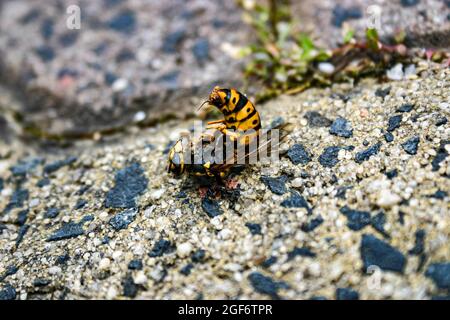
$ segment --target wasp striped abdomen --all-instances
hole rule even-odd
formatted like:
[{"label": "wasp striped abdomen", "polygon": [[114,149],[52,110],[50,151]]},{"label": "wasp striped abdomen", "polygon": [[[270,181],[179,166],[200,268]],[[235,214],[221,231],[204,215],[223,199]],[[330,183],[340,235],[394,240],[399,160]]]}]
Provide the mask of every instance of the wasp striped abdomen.
[{"label": "wasp striped abdomen", "polygon": [[216,86],[211,93],[209,98],[209,102],[220,110],[223,114],[225,118],[224,123],[227,129],[242,131],[253,130],[257,131],[262,128],[259,114],[251,101],[249,101],[245,95],[234,89],[222,89]]}]

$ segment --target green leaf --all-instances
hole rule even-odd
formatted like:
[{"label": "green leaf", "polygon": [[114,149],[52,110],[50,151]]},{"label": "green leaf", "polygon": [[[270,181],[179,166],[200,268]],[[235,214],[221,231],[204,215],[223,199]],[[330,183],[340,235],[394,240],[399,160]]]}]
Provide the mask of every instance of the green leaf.
[{"label": "green leaf", "polygon": [[303,34],[299,36],[299,44],[302,49],[306,52],[308,52],[316,48],[312,40],[307,35]]},{"label": "green leaf", "polygon": [[379,49],[378,44],[379,38],[376,29],[372,28],[368,28],[366,31],[366,37],[367,45],[370,49],[378,51],[377,50]]},{"label": "green leaf", "polygon": [[348,30],[343,39],[343,41],[346,45],[348,43],[353,39],[355,31],[353,29],[349,29],[351,30]]}]

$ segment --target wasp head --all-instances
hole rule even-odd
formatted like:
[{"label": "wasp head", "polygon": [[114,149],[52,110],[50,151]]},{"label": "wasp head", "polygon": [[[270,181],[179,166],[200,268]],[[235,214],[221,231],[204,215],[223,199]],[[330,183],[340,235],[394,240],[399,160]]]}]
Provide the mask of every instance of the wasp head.
[{"label": "wasp head", "polygon": [[219,87],[219,86],[215,86],[210,95],[208,100],[209,104],[214,106],[220,109],[227,107],[229,101],[230,91],[229,89],[224,89]]}]

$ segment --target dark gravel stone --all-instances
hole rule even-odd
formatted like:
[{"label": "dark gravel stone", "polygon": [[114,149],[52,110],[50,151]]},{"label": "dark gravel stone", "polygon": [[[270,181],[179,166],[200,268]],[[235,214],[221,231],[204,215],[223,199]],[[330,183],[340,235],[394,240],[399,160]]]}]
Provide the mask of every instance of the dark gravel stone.
[{"label": "dark gravel stone", "polygon": [[38,278],[33,281],[33,286],[38,287],[44,287],[48,286],[51,282],[51,280]]},{"label": "dark gravel stone", "polygon": [[131,260],[128,265],[128,269],[131,270],[142,270],[143,268],[143,264],[142,260],[136,259],[135,260]]},{"label": "dark gravel stone", "polygon": [[18,267],[14,265],[9,265],[11,266],[8,266],[3,274],[3,275],[0,276],[0,282],[2,282],[8,277],[12,275],[16,274],[19,269]]},{"label": "dark gravel stone", "polygon": [[261,266],[264,268],[268,268],[277,262],[277,258],[274,256],[272,256],[270,257],[263,262],[262,262]]},{"label": "dark gravel stone", "polygon": [[1,177],[0,179],[0,192],[3,190],[4,186],[4,181]]},{"label": "dark gravel stone", "polygon": [[71,222],[67,223],[63,223],[62,227],[60,228],[51,235],[47,240],[48,241],[58,241],[77,237],[84,234],[83,225],[86,221],[82,221],[78,223]]},{"label": "dark gravel stone", "polygon": [[46,177],[41,179],[36,183],[36,186],[40,188],[41,188],[50,184],[50,179]]},{"label": "dark gravel stone", "polygon": [[450,263],[446,262],[448,263],[436,263],[430,264],[425,273],[426,276],[432,279],[438,288],[450,290]]},{"label": "dark gravel stone", "polygon": [[186,32],[183,30],[178,30],[174,32],[169,34],[164,38],[162,47],[162,51],[165,53],[169,53],[169,54],[177,52],[180,46],[186,37]]},{"label": "dark gravel stone", "polygon": [[399,211],[398,216],[398,222],[402,225],[404,225],[405,221],[405,219],[404,221],[405,213],[401,211]]},{"label": "dark gravel stone", "polygon": [[297,247],[292,250],[293,251],[288,252],[288,260],[291,260],[298,256],[315,258],[314,257],[317,255],[308,248],[304,247]]},{"label": "dark gravel stone", "polygon": [[359,19],[363,17],[361,9],[357,6],[354,6],[346,8],[338,4],[333,9],[333,14],[331,23],[336,27],[340,28],[343,24],[346,21],[352,19]]},{"label": "dark gravel stone", "polygon": [[424,254],[425,244],[425,238],[426,234],[425,230],[421,229],[415,232],[415,244],[413,248],[409,251],[409,254],[414,255],[421,255],[423,252]]},{"label": "dark gravel stone", "polygon": [[347,222],[347,226],[352,230],[356,231],[360,230],[371,223],[371,217],[369,212],[365,211],[361,211],[350,209],[349,207],[345,206],[340,209],[340,212],[346,216],[348,221]]},{"label": "dark gravel stone", "polygon": [[415,155],[417,152],[418,147],[420,140],[421,139],[417,136],[414,136],[401,145],[405,152],[406,152],[411,155]]},{"label": "dark gravel stone", "polygon": [[118,171],[115,177],[115,186],[106,194],[105,207],[110,208],[136,208],[135,198],[145,192],[148,182],[143,170],[139,163],[133,162],[132,164]]},{"label": "dark gravel stone", "polygon": [[187,198],[187,193],[185,191],[181,191],[174,196],[177,198],[182,199]]},{"label": "dark gravel stone", "polygon": [[52,37],[54,30],[54,21],[51,19],[47,18],[43,20],[41,24],[40,31],[41,34],[44,39],[48,40]]},{"label": "dark gravel stone", "polygon": [[[441,301],[450,301],[450,294],[446,296],[434,296],[430,299],[432,300]],[[449,13],[448,20],[450,20],[450,15]]]},{"label": "dark gravel stone", "polygon": [[76,78],[78,75],[78,71],[74,69],[68,68],[62,68],[58,73],[57,77],[59,78],[57,79],[61,79],[65,77]]},{"label": "dark gravel stone", "polygon": [[341,149],[341,147],[335,146],[329,146],[331,147],[326,147],[323,152],[319,157],[318,159],[320,164],[325,167],[333,167],[339,162],[338,158],[338,154]]},{"label": "dark gravel stone", "polygon": [[400,2],[403,7],[410,7],[415,6],[421,1],[419,0],[401,0]]},{"label": "dark gravel stone", "polygon": [[252,272],[248,277],[249,282],[258,293],[269,295],[273,299],[279,299],[278,290],[281,289],[287,289],[288,285],[283,282],[278,282],[273,280],[269,277],[265,276],[258,272]]},{"label": "dark gravel stone", "polygon": [[440,116],[437,120],[435,124],[436,126],[440,126],[445,125],[448,121],[446,117],[444,116]]},{"label": "dark gravel stone", "polygon": [[337,288],[336,293],[336,299],[339,300],[359,300],[359,293],[356,291],[350,288]]},{"label": "dark gravel stone", "polygon": [[202,201],[202,208],[207,215],[211,218],[213,218],[223,213],[218,202],[216,200],[205,197]]},{"label": "dark gravel stone", "polygon": [[62,47],[69,47],[76,43],[79,33],[77,32],[70,31],[60,35],[58,40]]},{"label": "dark gravel stone", "polygon": [[6,207],[3,212],[6,214],[7,213],[13,209],[22,207],[25,201],[29,199],[29,194],[28,190],[24,189],[16,189],[12,195],[11,196],[10,201]]},{"label": "dark gravel stone", "polygon": [[386,177],[391,180],[396,177],[398,176],[398,170],[396,169],[392,169],[394,170],[386,171],[385,173]]},{"label": "dark gravel stone", "polygon": [[393,247],[387,243],[369,234],[364,234],[362,238],[360,250],[362,260],[364,265],[363,268],[365,272],[368,272],[368,268],[372,265],[377,266],[383,270],[397,272],[403,274],[406,263],[406,259],[404,255],[397,249]]},{"label": "dark gravel stone", "polygon": [[305,198],[299,193],[298,192],[293,190],[292,192],[291,190],[291,196],[285,200],[281,202],[281,206],[288,208],[304,208],[307,210],[308,214],[312,214],[312,210],[309,205]]},{"label": "dark gravel stone", "polygon": [[385,141],[388,142],[388,143],[393,141],[394,139],[394,137],[392,133],[390,132],[386,132],[384,135]]},{"label": "dark gravel stone", "polygon": [[260,179],[274,194],[281,195],[285,194],[287,191],[286,185],[285,184],[287,180],[287,176],[281,176],[276,178],[267,176],[262,176]]},{"label": "dark gravel stone", "polygon": [[90,186],[82,186],[76,193],[76,195],[80,195],[80,196],[86,193],[87,190],[89,190]]},{"label": "dark gravel stone", "polygon": [[206,251],[202,249],[200,249],[196,251],[191,255],[191,258],[192,262],[197,263],[199,263],[204,262],[206,255]]},{"label": "dark gravel stone", "polygon": [[330,133],[331,134],[346,138],[348,138],[352,136],[353,131],[351,125],[349,121],[343,118],[337,118],[332,124],[329,131]]},{"label": "dark gravel stone", "polygon": [[386,87],[388,88],[378,88],[375,92],[375,96],[379,97],[384,98],[388,95],[389,95],[390,91],[391,91],[391,87]]},{"label": "dark gravel stone", "polygon": [[273,129],[284,124],[285,122],[284,118],[280,116],[279,116],[275,118],[271,123],[269,127],[269,129]]},{"label": "dark gravel stone", "polygon": [[137,214],[137,210],[135,208],[131,208],[121,212],[117,214],[109,220],[109,224],[117,231],[127,228],[129,224],[130,224],[134,221]]},{"label": "dark gravel stone", "polygon": [[18,247],[23,240],[30,227],[29,225],[22,225],[19,229],[17,238],[16,239],[16,247]]},{"label": "dark gravel stone", "polygon": [[54,59],[55,55],[54,49],[51,47],[47,45],[43,45],[35,49],[35,51],[36,53],[43,62],[48,62]]},{"label": "dark gravel stone", "polygon": [[437,148],[437,153],[435,157],[433,158],[432,163],[432,171],[438,171],[440,167],[440,163],[445,160],[448,155],[448,153],[446,149],[445,148],[446,144],[450,144],[450,142],[448,139],[447,141],[443,140],[443,142],[442,140],[438,149]]},{"label": "dark gravel stone", "polygon": [[68,166],[74,163],[77,159],[76,157],[72,156],[69,157],[63,160],[59,160],[49,164],[45,165],[43,170],[45,174],[50,174],[56,171],[65,166]]},{"label": "dark gravel stone", "polygon": [[388,125],[387,130],[388,132],[392,132],[393,131],[399,127],[402,121],[402,115],[396,115],[391,117],[390,117],[388,121]]},{"label": "dark gravel stone", "polygon": [[344,103],[348,102],[351,98],[351,95],[348,95],[340,93],[333,93],[329,96],[334,99],[339,99],[343,101]]},{"label": "dark gravel stone", "polygon": [[381,142],[379,142],[364,150],[360,152],[356,153],[355,157],[355,161],[358,163],[362,163],[363,161],[367,161],[370,157],[377,154],[380,150],[381,146]]},{"label": "dark gravel stone", "polygon": [[318,217],[312,219],[308,222],[302,224],[301,226],[301,230],[305,232],[310,232],[314,230],[318,227],[324,222],[323,218],[319,215]]},{"label": "dark gravel stone", "polygon": [[178,83],[178,79],[180,74],[180,72],[176,70],[164,74],[156,80],[159,82],[163,84],[164,86],[165,87],[175,89],[179,87]]},{"label": "dark gravel stone", "polygon": [[163,239],[161,239],[157,241],[149,254],[149,257],[159,257],[165,254],[166,254],[170,253],[174,251],[174,248],[170,241]]},{"label": "dark gravel stone", "polygon": [[261,235],[261,226],[260,224],[247,222],[245,225],[249,230],[252,235]]},{"label": "dark gravel stone", "polygon": [[437,191],[433,194],[428,197],[433,198],[441,200],[444,200],[448,195],[447,191],[439,190]]},{"label": "dark gravel stone", "polygon": [[115,31],[125,33],[131,33],[135,31],[136,23],[135,13],[129,10],[122,10],[124,11],[120,12],[109,20],[107,24],[109,28],[113,29]]},{"label": "dark gravel stone", "polygon": [[16,298],[16,290],[11,285],[7,284],[3,286],[3,287],[0,291],[0,300],[15,300]]},{"label": "dark gravel stone", "polygon": [[298,164],[302,164],[304,165],[311,161],[311,157],[309,153],[302,144],[295,144],[288,150],[287,155],[293,164],[298,165]]},{"label": "dark gravel stone", "polygon": [[194,268],[194,265],[191,263],[186,264],[184,267],[183,266],[180,270],[180,273],[186,276],[190,274],[192,269]]},{"label": "dark gravel stone", "polygon": [[136,296],[138,292],[138,286],[135,284],[131,275],[129,275],[125,277],[122,282],[123,288],[123,295],[126,297],[132,298],[136,297]]},{"label": "dark gravel stone", "polygon": [[28,209],[27,209],[20,211],[18,214],[16,222],[19,226],[21,226],[25,224],[28,217],[28,213],[29,213]]},{"label": "dark gravel stone", "polygon": [[21,160],[15,165],[10,168],[11,173],[15,176],[25,176],[29,173],[33,171],[37,166],[43,163],[44,159],[42,158],[30,158],[32,159]]},{"label": "dark gravel stone", "polygon": [[412,111],[414,107],[414,105],[412,104],[406,103],[408,104],[404,104],[397,109],[396,111],[399,112],[403,112],[403,113]]},{"label": "dark gravel stone", "polygon": [[3,230],[7,229],[5,225],[1,223],[0,224],[0,236],[3,232]]},{"label": "dark gravel stone", "polygon": [[44,215],[45,218],[49,218],[51,219],[55,218],[59,215],[60,211],[58,208],[52,207],[50,208],[48,208],[48,209]]},{"label": "dark gravel stone", "polygon": [[127,48],[123,48],[116,56],[115,59],[117,63],[121,63],[122,62],[131,60],[135,59],[135,55],[134,52]]},{"label": "dark gravel stone", "polygon": [[193,54],[197,61],[197,62],[201,64],[208,60],[209,56],[210,47],[208,39],[198,39],[195,43],[192,49]]},{"label": "dark gravel stone", "polygon": [[78,199],[75,205],[74,209],[77,210],[83,208],[88,202],[84,199]]},{"label": "dark gravel stone", "polygon": [[372,227],[382,235],[386,238],[390,238],[389,234],[385,231],[384,226],[386,222],[386,217],[385,213],[381,211],[379,213],[372,217],[371,222]]},{"label": "dark gravel stone", "polygon": [[62,255],[58,256],[55,262],[56,262],[56,264],[60,265],[64,265],[70,260],[70,256],[67,254]]},{"label": "dark gravel stone", "polygon": [[346,194],[347,190],[349,190],[353,188],[350,186],[342,186],[337,189],[336,196],[338,198],[344,199],[346,198]]},{"label": "dark gravel stone", "polygon": [[331,120],[321,115],[319,112],[315,111],[308,111],[307,113],[306,111],[304,118],[308,119],[308,125],[311,127],[327,127],[331,126],[332,122]]}]

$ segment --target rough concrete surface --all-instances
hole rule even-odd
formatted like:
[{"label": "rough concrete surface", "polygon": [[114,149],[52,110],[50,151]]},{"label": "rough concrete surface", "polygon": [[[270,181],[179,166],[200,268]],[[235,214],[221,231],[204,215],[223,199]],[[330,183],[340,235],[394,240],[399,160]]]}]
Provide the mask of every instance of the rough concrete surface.
[{"label": "rough concrete surface", "polygon": [[344,84],[325,89],[312,89],[295,96],[282,96],[258,107],[265,126],[280,116],[293,124],[293,130],[282,147],[286,152],[279,162],[268,165],[254,165],[229,177],[226,187],[212,184],[208,191],[190,178],[177,179],[165,172],[168,146],[192,126],[193,122],[174,120],[145,129],[131,128],[123,134],[101,137],[98,141],[80,140],[67,149],[31,148],[21,142],[2,142],[0,164],[0,297],[22,299],[52,298],[57,299],[128,298],[151,299],[267,299],[433,299],[448,298],[450,266],[449,154],[450,73],[448,68],[419,60],[424,71],[411,79],[380,84],[370,79],[354,85]]}]

